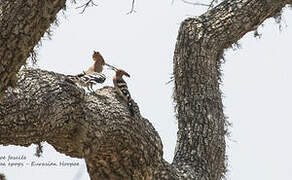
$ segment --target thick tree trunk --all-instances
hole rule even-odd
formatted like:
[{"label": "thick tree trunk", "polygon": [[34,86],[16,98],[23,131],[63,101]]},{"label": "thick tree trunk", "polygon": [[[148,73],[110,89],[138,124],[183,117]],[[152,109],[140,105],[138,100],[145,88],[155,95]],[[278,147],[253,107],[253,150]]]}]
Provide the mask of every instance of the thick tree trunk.
[{"label": "thick tree trunk", "polygon": [[16,74],[20,68],[25,62],[28,57],[45,32],[56,19],[56,15],[59,11],[61,9],[65,7],[65,0],[0,0],[0,99],[9,85],[15,88],[17,79]]},{"label": "thick tree trunk", "polygon": [[226,171],[225,158],[225,147],[226,121],[224,116],[221,93],[219,88],[220,82],[220,67],[224,49],[229,47],[236,42],[245,34],[250,31],[254,30],[266,19],[279,13],[286,4],[292,1],[276,0],[226,0],[216,7],[197,18],[189,18],[182,23],[180,28],[174,55],[174,73],[175,83],[174,100],[176,103],[177,116],[179,129],[176,150],[173,165],[183,170],[191,169],[193,173],[193,178],[200,179],[216,180],[221,179]]},{"label": "thick tree trunk", "polygon": [[[221,93],[219,88],[220,80],[220,62],[224,49],[229,47],[249,31],[253,30],[267,18],[275,15],[287,4],[292,2],[281,0],[226,0],[216,7],[197,18],[191,18],[184,21],[180,28],[174,56],[174,69],[175,85],[174,98],[176,105],[179,130],[174,162],[170,164],[163,160],[162,144],[159,136],[149,121],[141,117],[136,106],[137,114],[133,118],[129,113],[127,106],[111,87],[106,87],[97,91],[97,95],[87,94],[67,79],[64,75],[40,70],[28,69],[22,70],[18,76],[19,87],[18,91],[6,91],[4,99],[0,105],[0,144],[25,146],[43,141],[49,142],[58,151],[72,157],[85,158],[89,174],[92,179],[183,179],[216,180],[222,179],[226,170],[225,159],[225,138],[226,130]],[[24,1],[20,0],[8,1],[0,1],[0,33],[1,37],[0,46],[0,89],[3,93],[7,85],[13,85],[14,75],[25,60],[28,54],[54,19],[59,9],[63,7],[65,2],[61,0],[49,1],[32,0]]]}]

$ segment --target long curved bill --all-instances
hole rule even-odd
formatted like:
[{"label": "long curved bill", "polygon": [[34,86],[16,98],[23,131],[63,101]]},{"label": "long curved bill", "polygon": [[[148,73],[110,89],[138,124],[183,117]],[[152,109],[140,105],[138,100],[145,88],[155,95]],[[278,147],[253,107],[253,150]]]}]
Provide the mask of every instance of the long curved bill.
[{"label": "long curved bill", "polygon": [[110,68],[115,71],[118,70],[117,68],[109,64],[106,63],[104,64]]}]

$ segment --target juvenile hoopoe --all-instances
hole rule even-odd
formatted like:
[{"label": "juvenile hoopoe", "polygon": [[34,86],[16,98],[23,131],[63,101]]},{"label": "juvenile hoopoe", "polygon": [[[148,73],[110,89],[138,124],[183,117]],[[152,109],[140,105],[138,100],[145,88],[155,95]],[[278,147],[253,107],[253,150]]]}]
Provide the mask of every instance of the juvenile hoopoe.
[{"label": "juvenile hoopoe", "polygon": [[107,66],[111,67],[115,72],[115,74],[113,78],[113,82],[114,86],[117,91],[126,101],[129,107],[130,112],[133,117],[134,113],[133,101],[131,97],[130,93],[127,86],[127,83],[124,81],[123,76],[124,75],[128,77],[130,77],[130,75],[128,73],[121,69],[118,69],[110,65]]},{"label": "juvenile hoopoe", "polygon": [[90,74],[94,72],[96,72],[101,73],[103,69],[103,66],[106,65],[105,61],[100,53],[96,51],[95,50],[92,56],[93,60],[95,61],[93,65],[89,67],[90,68],[86,71],[83,72],[86,74]]},{"label": "juvenile hoopoe", "polygon": [[83,87],[87,87],[88,90],[92,92],[94,92],[92,86],[97,84],[98,83],[102,83],[106,80],[106,76],[104,74],[96,72],[94,72],[90,74],[84,74],[86,73],[75,75],[76,76],[71,75],[67,75],[67,76],[69,79]]},{"label": "juvenile hoopoe", "polygon": [[[93,65],[89,67],[90,68],[86,71],[83,71],[83,73],[75,75],[76,76],[70,75],[67,76],[69,79],[83,87],[87,87],[88,90],[93,92],[92,86],[98,83],[102,83],[105,81],[106,77],[105,75],[101,73],[103,69],[103,66],[106,65],[106,64],[102,56],[99,52],[95,51],[94,50],[92,57],[94,61],[95,61]],[[110,64],[109,66],[111,66]]]}]

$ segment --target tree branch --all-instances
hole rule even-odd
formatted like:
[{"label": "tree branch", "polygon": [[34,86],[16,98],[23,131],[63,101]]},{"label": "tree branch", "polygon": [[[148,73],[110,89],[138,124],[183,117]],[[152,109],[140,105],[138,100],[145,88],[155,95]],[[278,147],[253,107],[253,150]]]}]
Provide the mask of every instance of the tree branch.
[{"label": "tree branch", "polygon": [[213,8],[214,4],[218,2],[218,0],[212,0],[209,5],[209,6],[208,10],[212,8]]},{"label": "tree branch", "polygon": [[135,9],[135,0],[132,0],[131,7],[130,11],[126,14],[131,14],[137,11],[133,10]]},{"label": "tree branch", "polygon": [[0,1],[0,89],[1,95],[6,94],[0,105],[0,144],[9,145],[13,144],[25,146],[46,141],[53,145],[57,151],[71,156],[85,159],[91,179],[180,179],[215,180],[222,179],[226,170],[225,161],[225,147],[226,121],[224,116],[221,93],[219,88],[220,80],[220,62],[224,49],[229,47],[248,32],[254,30],[266,19],[275,15],[287,4],[291,4],[292,0],[226,0],[214,8],[197,18],[189,18],[182,23],[180,28],[174,56],[174,71],[175,85],[174,98],[176,105],[179,131],[174,160],[171,165],[162,159],[162,145],[158,134],[150,123],[138,114],[134,117],[130,116],[127,106],[111,87],[106,87],[99,90],[96,95],[88,94],[67,79],[64,75],[40,70],[26,69],[19,73],[19,89],[15,91],[4,91],[9,86],[15,86],[17,79],[15,75],[45,31],[55,19],[57,13],[65,4],[65,0],[44,1],[36,0],[32,1],[14,0],[13,6],[9,5],[10,1]]},{"label": "tree branch", "polygon": [[56,15],[65,5],[65,0],[54,0],[50,1],[36,0],[15,0],[11,1],[0,1],[0,73],[0,100],[8,86],[16,87],[17,80],[16,75],[22,65],[23,65],[37,43],[38,43],[45,32],[56,19]]},{"label": "tree branch", "polygon": [[205,6],[209,7],[209,4],[199,3],[185,0],[181,0],[182,2],[188,4],[196,6]]},{"label": "tree branch", "polygon": [[14,92],[7,91],[3,101],[0,105],[0,144],[7,145],[15,145],[28,146],[33,143],[38,143],[45,140],[55,147],[56,150],[72,157],[84,158],[86,162],[88,171],[91,179],[139,179],[156,177],[161,180],[163,177],[172,178],[177,178],[182,176],[182,174],[163,160],[162,145],[160,137],[149,121],[141,117],[137,105],[135,109],[137,110],[135,117],[130,115],[126,102],[121,98],[117,94],[112,87],[105,87],[97,91],[96,95],[92,94],[88,94],[69,80],[64,75],[37,69],[25,69],[19,72],[19,89]]},{"label": "tree branch", "polygon": [[264,20],[275,15],[287,4],[291,3],[291,1],[277,0],[226,0],[197,18],[189,18],[182,22],[177,40],[174,56],[174,70],[173,70],[175,81],[174,100],[176,103],[176,108],[178,123],[178,137],[173,165],[180,168],[180,170],[195,174],[196,179],[215,180],[222,179],[226,170],[225,155],[225,136],[227,129],[227,122],[224,117],[222,100],[220,88],[221,76],[221,60],[223,56],[223,51],[237,41],[248,32],[256,29]]},{"label": "tree branch", "polygon": [[88,0],[86,3],[76,8],[77,9],[82,8],[82,11],[79,13],[81,14],[85,12],[86,8],[88,8],[90,6],[97,6],[97,4],[95,4],[93,0]]}]

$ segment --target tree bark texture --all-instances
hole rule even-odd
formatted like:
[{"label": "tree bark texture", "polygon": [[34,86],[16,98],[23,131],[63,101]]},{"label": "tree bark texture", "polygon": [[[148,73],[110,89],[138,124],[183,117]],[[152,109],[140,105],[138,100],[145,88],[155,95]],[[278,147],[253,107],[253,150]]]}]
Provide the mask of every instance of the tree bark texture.
[{"label": "tree bark texture", "polygon": [[136,112],[135,118],[131,116],[126,103],[114,90],[112,87],[105,87],[97,91],[97,95],[88,94],[69,80],[63,75],[52,72],[44,71],[37,69],[24,69],[18,74],[19,80],[19,88],[15,91],[6,91],[4,100],[0,105],[0,144],[7,145],[15,145],[28,146],[33,143],[37,143],[46,141],[55,147],[57,151],[73,157],[84,158],[86,162],[91,179],[153,179],[156,175],[160,180],[164,172],[168,177],[171,171],[173,176],[177,176],[176,172],[168,163],[163,160],[162,145],[160,137],[149,121],[141,117],[137,106],[135,106]]},{"label": "tree bark texture", "polygon": [[214,8],[197,18],[190,18],[182,22],[177,40],[174,56],[174,70],[173,70],[175,82],[174,100],[176,104],[178,124],[177,142],[174,160],[172,164],[183,171],[190,169],[193,171],[194,179],[202,179],[215,180],[222,179],[226,171],[225,148],[226,121],[223,113],[222,96],[219,88],[220,82],[220,67],[224,49],[229,47],[236,42],[245,34],[250,31],[254,30],[266,19],[273,16],[281,11],[284,6],[292,1],[244,0],[226,0]]},{"label": "tree bark texture", "polygon": [[[112,87],[105,87],[97,91],[97,95],[89,94],[68,80],[64,75],[37,69],[25,69],[19,72],[18,77],[19,88],[15,91],[5,91],[5,96],[0,105],[0,144],[27,146],[31,144],[46,141],[55,147],[57,151],[73,157],[84,158],[86,163],[91,180],[102,179],[181,179],[214,180],[222,179],[226,171],[225,148],[226,121],[224,116],[221,93],[219,88],[220,82],[220,60],[223,55],[223,51],[241,38],[244,34],[255,29],[266,19],[275,15],[287,4],[292,4],[291,0],[227,0],[197,18],[190,18],[183,21],[179,30],[174,56],[174,74],[175,82],[174,99],[176,105],[178,125],[177,142],[174,160],[171,165],[163,159],[162,144],[159,136],[149,121],[140,116],[139,107],[135,105],[137,113],[134,117],[130,116],[126,103],[119,97]],[[11,27],[8,33],[0,32],[1,36],[0,48],[5,48],[1,54],[0,79],[2,92],[12,79],[13,73],[17,72],[22,62],[55,17],[56,13],[47,13],[45,27],[39,27],[40,21],[39,17],[41,13],[36,10],[26,11],[22,10],[21,4],[26,6],[33,2],[40,9],[46,9],[44,3],[49,1],[14,1],[10,2],[2,0],[0,4],[0,28]],[[50,12],[62,7],[64,1],[51,1]],[[29,31],[25,30],[26,25],[37,19],[38,20]],[[13,30],[18,25],[22,30],[16,36]],[[19,11],[16,7],[23,11],[19,16],[24,17],[20,23],[17,17]],[[4,17],[15,23],[14,27],[9,23],[4,24]],[[40,13],[35,16],[28,16],[29,12]],[[17,46],[20,42],[25,42],[22,49]],[[22,55],[19,61],[18,57],[17,53]],[[10,14],[4,12],[5,7]],[[35,35],[29,37],[27,33]],[[1,43],[4,36],[5,43]],[[22,16],[23,12],[27,16]]]},{"label": "tree bark texture", "polygon": [[20,68],[26,61],[33,49],[50,26],[56,19],[56,15],[59,11],[61,9],[65,7],[65,0],[0,0],[0,100],[7,87],[10,86],[15,87],[17,80],[16,74]]}]

